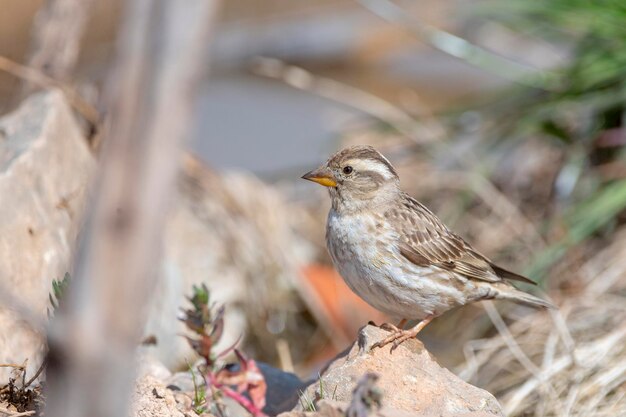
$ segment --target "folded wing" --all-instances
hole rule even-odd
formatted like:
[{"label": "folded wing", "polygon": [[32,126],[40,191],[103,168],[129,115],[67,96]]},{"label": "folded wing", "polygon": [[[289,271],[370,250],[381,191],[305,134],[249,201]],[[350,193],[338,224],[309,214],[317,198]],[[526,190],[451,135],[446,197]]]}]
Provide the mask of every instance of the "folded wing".
[{"label": "folded wing", "polygon": [[399,249],[402,255],[414,264],[421,266],[437,266],[457,273],[472,279],[490,282],[499,282],[505,280],[515,280],[535,284],[529,279],[493,264],[490,260],[475,250],[460,237],[448,229],[430,210],[413,198],[404,193],[403,198],[403,205],[389,210],[386,215],[394,225],[400,237]]}]

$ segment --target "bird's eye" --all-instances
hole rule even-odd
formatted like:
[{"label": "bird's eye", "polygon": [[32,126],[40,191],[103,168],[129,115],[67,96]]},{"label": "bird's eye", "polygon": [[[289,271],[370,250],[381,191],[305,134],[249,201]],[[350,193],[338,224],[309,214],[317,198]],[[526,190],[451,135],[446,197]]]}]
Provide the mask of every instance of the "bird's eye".
[{"label": "bird's eye", "polygon": [[351,174],[353,172],[353,168],[350,166],[345,166],[343,169],[343,173],[347,175]]}]

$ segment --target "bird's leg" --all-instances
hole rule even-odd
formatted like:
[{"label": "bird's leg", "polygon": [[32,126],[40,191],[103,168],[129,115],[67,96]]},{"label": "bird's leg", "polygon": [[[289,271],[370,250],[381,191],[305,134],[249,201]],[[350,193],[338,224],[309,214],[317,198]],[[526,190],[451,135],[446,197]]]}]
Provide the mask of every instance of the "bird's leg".
[{"label": "bird's leg", "polygon": [[[401,326],[395,327],[397,326],[389,325],[397,328],[395,329],[391,335],[381,341],[375,343],[371,349],[384,347],[386,345],[393,342],[392,351],[405,341],[416,336],[434,317],[433,315],[429,315],[412,328],[407,330],[402,330]],[[400,324],[405,324],[401,322]]]}]

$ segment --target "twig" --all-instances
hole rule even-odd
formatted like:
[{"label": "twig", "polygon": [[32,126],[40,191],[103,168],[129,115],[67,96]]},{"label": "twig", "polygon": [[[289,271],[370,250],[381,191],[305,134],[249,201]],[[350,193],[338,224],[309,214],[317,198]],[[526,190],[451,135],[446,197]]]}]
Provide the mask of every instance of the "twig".
[{"label": "twig", "polygon": [[50,88],[58,88],[63,92],[71,106],[87,120],[91,124],[95,125],[100,121],[99,112],[90,104],[81,97],[77,92],[67,85],[54,79],[35,69],[18,63],[0,55],[0,69],[21,79],[34,83],[41,87]]},{"label": "twig", "polygon": [[38,369],[35,373],[28,381],[24,383],[24,388],[26,388],[30,386],[43,371],[45,368],[47,364],[48,360],[47,356],[42,362]]},{"label": "twig", "polygon": [[26,375],[26,371],[28,359],[25,359],[22,365],[14,364],[0,364],[0,367],[8,367],[17,369],[20,371],[22,379],[22,387],[26,388],[25,379]]},{"label": "twig", "polygon": [[292,359],[288,341],[283,338],[279,338],[276,342],[276,348],[281,366],[281,369],[286,372],[294,372],[294,367]]},{"label": "twig", "polygon": [[495,54],[460,37],[417,20],[396,4],[389,0],[357,0],[361,5],[380,17],[392,23],[399,25],[427,41],[429,45],[445,53],[460,59],[470,64],[507,79],[536,88],[540,88],[548,90],[554,89],[555,84],[558,80],[557,74],[522,65],[514,61]]},{"label": "twig", "polygon": [[219,415],[219,417],[226,417],[227,415],[225,412],[223,404],[222,404],[218,395],[218,391],[216,389],[213,385],[208,385],[206,382],[206,377],[205,379],[205,386],[209,386],[211,390],[212,396],[214,403]]},{"label": "twig", "polygon": [[315,75],[303,68],[292,65],[288,65],[277,59],[265,57],[258,57],[252,68],[252,73],[265,77],[280,80],[292,87],[305,91],[311,92],[317,95],[348,106],[372,117],[388,125],[417,144],[423,145],[439,138],[439,132],[434,131],[421,124],[406,112],[393,104],[368,92],[331,79]]},{"label": "twig", "polygon": [[35,414],[35,411],[28,411],[22,412],[12,411],[5,408],[0,408],[0,414],[3,414],[11,417],[15,417],[30,416]]}]

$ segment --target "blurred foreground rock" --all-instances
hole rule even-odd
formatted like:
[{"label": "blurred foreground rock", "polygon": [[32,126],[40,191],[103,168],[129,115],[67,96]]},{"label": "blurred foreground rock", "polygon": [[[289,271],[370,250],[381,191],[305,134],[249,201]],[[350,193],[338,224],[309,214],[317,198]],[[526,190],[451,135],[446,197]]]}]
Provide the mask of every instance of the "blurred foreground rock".
[{"label": "blurred foreground rock", "polygon": [[[44,354],[43,337],[9,308],[15,302],[30,310],[35,319],[45,322],[52,280],[61,279],[68,270],[71,256],[78,231],[86,188],[95,168],[95,161],[70,108],[60,91],[49,91],[31,96],[14,112],[0,119],[0,363],[21,363],[28,359],[28,376],[32,376]],[[6,381],[8,368],[0,368],[0,381]]]},{"label": "blurred foreground rock", "polygon": [[[145,333],[157,337],[157,347],[147,348],[169,367],[183,367],[187,358],[193,361],[192,353],[182,337],[183,327],[177,318],[193,284],[205,283],[211,288],[213,301],[228,305],[223,345],[230,345],[245,332],[251,320],[263,317],[276,323],[271,331],[281,332],[286,325],[271,315],[285,316],[276,306],[285,306],[293,296],[294,282],[302,263],[311,258],[311,251],[305,239],[299,238],[293,226],[298,212],[293,210],[276,190],[248,174],[218,174],[188,156],[179,182],[178,193],[172,196],[173,206],[168,221],[161,265],[161,279],[154,298]],[[53,90],[30,96],[16,111],[0,119],[0,363],[22,363],[28,358],[28,375],[32,375],[40,362],[45,349],[42,336],[7,308],[11,299],[27,307],[39,321],[45,322],[52,280],[62,278],[71,268],[73,251],[80,226],[86,191],[96,169],[96,163],[75,117],[61,92]],[[258,344],[275,353],[275,345],[263,344],[263,337],[271,337],[264,320],[256,326]],[[8,368],[0,368],[0,382],[7,377]]]},{"label": "blurred foreground rock", "polygon": [[[359,338],[348,351],[333,361],[321,375],[322,389],[319,380],[307,388],[302,397],[308,401],[301,401],[293,412],[282,415],[286,417],[302,416],[302,405],[311,400],[314,404],[322,400],[331,400],[345,408],[352,400],[352,392],[358,379],[367,372],[377,373],[380,378],[376,386],[382,391],[382,402],[384,407],[388,407],[390,413],[382,412],[386,416],[411,414],[421,416],[433,416],[450,417],[457,416],[472,417],[503,416],[497,400],[489,393],[465,382],[437,363],[419,340],[413,339],[404,343],[390,354],[390,345],[381,349],[370,350],[371,346],[389,334],[385,331],[373,326],[366,326],[361,331]],[[327,402],[320,415],[328,416],[336,415],[329,411]]]}]

